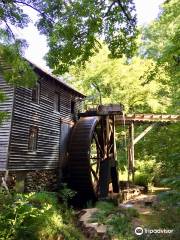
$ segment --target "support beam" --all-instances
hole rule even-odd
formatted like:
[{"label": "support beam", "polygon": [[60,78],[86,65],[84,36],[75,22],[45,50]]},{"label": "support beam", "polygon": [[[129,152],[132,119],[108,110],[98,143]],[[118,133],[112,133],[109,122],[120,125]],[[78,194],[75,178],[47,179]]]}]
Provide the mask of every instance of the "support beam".
[{"label": "support beam", "polygon": [[134,124],[132,121],[129,127],[129,137],[128,152],[128,163],[129,161],[128,166],[128,180],[129,178],[130,173],[132,173],[132,181],[134,184],[134,169],[135,165],[134,150]]},{"label": "support beam", "polygon": [[158,114],[126,114],[125,116],[121,115],[117,115],[116,118],[116,124],[124,124],[124,121],[126,125],[128,125],[132,122],[140,124],[153,123],[158,122],[169,123],[176,122],[180,122],[180,115],[176,115]]},{"label": "support beam", "polygon": [[106,116],[106,142],[105,140],[106,144],[106,149],[107,159],[109,159],[109,152],[110,154],[109,150],[110,138],[110,129],[109,118],[110,120],[109,116]]},{"label": "support beam", "polygon": [[145,129],[142,133],[133,140],[133,143],[134,145],[146,135],[153,127],[157,125],[157,123],[154,123],[152,124]]},{"label": "support beam", "polygon": [[115,116],[113,116],[113,150],[114,158],[115,162],[117,159],[117,155],[116,142],[116,134],[115,121]]}]

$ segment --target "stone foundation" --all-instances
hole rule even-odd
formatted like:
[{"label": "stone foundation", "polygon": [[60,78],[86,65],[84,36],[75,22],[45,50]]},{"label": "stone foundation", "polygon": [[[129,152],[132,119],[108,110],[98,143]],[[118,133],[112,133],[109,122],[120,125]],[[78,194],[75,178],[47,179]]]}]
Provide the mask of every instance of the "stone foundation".
[{"label": "stone foundation", "polygon": [[[8,185],[9,190],[17,190],[15,191],[20,192],[47,191],[57,191],[58,185],[58,176],[57,171],[53,170],[39,170],[35,171],[23,171],[9,172],[6,181],[7,187]],[[2,177],[5,177],[5,172],[0,172],[0,185],[2,185]]]},{"label": "stone foundation", "polygon": [[15,186],[16,180],[16,174],[14,173],[9,174],[8,172],[8,174],[4,171],[3,173],[1,170],[0,175],[0,186],[3,186],[3,183],[2,178],[5,178],[6,181],[5,182],[9,190],[13,190]]},{"label": "stone foundation", "polygon": [[29,172],[26,174],[25,185],[25,190],[26,192],[39,191],[56,191],[57,189],[58,182],[57,173],[55,170],[42,170],[40,171],[35,171]]}]

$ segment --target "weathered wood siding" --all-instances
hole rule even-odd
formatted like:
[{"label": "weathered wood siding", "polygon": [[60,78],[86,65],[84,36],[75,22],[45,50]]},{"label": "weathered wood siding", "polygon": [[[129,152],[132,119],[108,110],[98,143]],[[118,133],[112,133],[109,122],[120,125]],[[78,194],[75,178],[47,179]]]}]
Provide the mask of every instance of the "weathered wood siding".
[{"label": "weathered wood siding", "polygon": [[[25,170],[48,169],[54,169],[62,165],[60,161],[64,161],[64,150],[71,127],[66,127],[66,131],[63,124],[61,127],[61,124],[64,120],[68,126],[72,126],[73,117],[71,113],[71,100],[76,98],[78,95],[53,79],[41,79],[40,84],[41,88],[40,93],[40,100],[39,104],[32,102],[32,89],[17,88],[15,92],[14,112],[13,117],[10,147],[8,168],[12,170]],[[38,126],[38,133],[37,152],[32,152],[28,151],[29,132],[31,126]],[[54,96],[55,92],[60,94],[60,112],[56,112],[54,109]]]},{"label": "weathered wood siding", "polygon": [[66,167],[67,162],[66,162],[68,147],[68,142],[70,137],[70,133],[73,126],[73,124],[69,124],[68,122],[62,122],[61,120],[61,127],[60,144],[60,166],[62,167]]},{"label": "weathered wood siding", "polygon": [[8,119],[3,122],[0,126],[0,171],[6,170],[7,164],[8,153],[9,143],[10,134],[11,124],[11,119],[13,104],[13,98],[14,92],[13,88],[8,85],[3,79],[0,75],[0,92],[4,92],[6,94],[7,98],[3,103],[0,103],[0,112],[7,112],[8,114]]}]

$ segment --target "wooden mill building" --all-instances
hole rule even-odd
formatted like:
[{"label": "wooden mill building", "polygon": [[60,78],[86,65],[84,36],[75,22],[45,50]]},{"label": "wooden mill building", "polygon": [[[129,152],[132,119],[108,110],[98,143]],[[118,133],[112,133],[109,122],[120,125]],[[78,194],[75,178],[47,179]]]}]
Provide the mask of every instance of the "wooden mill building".
[{"label": "wooden mill building", "polygon": [[[37,85],[32,89],[9,86],[0,76],[0,91],[6,92],[7,100],[0,105],[0,111],[6,111],[9,115],[8,119],[0,127],[0,176],[1,182],[7,189],[12,186],[19,191],[32,191],[47,190],[54,191],[58,189],[58,185],[63,181],[67,182],[68,186],[77,192],[74,201],[83,205],[88,202],[106,198],[109,192],[109,184],[112,183],[112,189],[114,193],[118,193],[120,188],[119,184],[118,173],[115,134],[115,129],[116,125],[127,125],[129,130],[128,139],[128,171],[134,181],[135,166],[134,151],[135,144],[141,139],[158,123],[180,122],[180,115],[146,114],[131,114],[123,115],[123,106],[119,104],[100,105],[95,108],[90,108],[86,112],[82,112],[82,102],[85,96],[66,84],[62,81],[34,65],[34,70],[38,77]],[[146,124],[150,125],[137,136],[133,133],[135,124]]]},{"label": "wooden mill building", "polygon": [[10,182],[14,185],[17,181],[21,183],[21,187],[28,191],[35,190],[40,190],[57,187],[57,180],[62,177],[62,171],[65,169],[67,153],[67,142],[72,127],[82,104],[82,101],[85,96],[55,77],[38,67],[33,65],[35,73],[38,75],[38,81],[35,87],[31,89],[20,87],[10,87],[3,79],[0,75],[0,90],[6,94],[7,100],[0,104],[0,111],[4,111],[8,112],[9,118],[0,127],[0,173],[1,177],[8,174],[11,178]]}]

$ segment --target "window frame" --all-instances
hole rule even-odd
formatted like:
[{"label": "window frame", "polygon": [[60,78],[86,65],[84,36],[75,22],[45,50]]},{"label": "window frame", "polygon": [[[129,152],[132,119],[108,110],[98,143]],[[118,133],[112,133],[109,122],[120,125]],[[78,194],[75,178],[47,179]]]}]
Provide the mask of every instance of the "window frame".
[{"label": "window frame", "polygon": [[41,87],[41,86],[40,82],[37,82],[36,85],[32,90],[32,102],[33,102],[37,104],[41,103],[40,102]]},{"label": "window frame", "polygon": [[75,106],[76,102],[73,100],[71,100],[71,114],[74,115],[75,113]]},{"label": "window frame", "polygon": [[[31,152],[36,152],[38,147],[38,142],[39,128],[36,126],[30,126],[29,130],[29,134],[28,147],[28,151]],[[34,137],[33,135],[34,133]]]},{"label": "window frame", "polygon": [[58,92],[54,92],[54,102],[53,103],[54,111],[59,113],[60,111],[60,94]]}]

